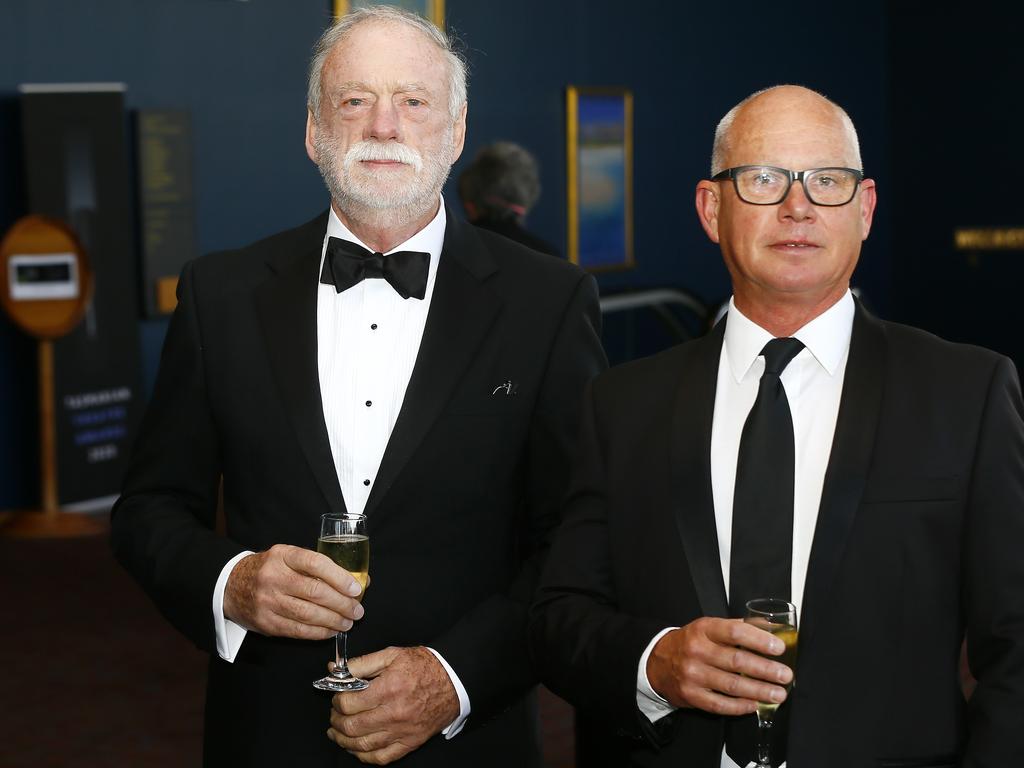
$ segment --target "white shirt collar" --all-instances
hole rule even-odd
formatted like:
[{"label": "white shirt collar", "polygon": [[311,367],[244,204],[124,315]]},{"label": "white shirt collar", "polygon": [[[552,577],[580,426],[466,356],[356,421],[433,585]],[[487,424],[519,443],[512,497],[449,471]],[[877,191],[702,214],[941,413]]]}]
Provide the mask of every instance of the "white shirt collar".
[{"label": "white shirt collar", "polygon": [[[426,252],[431,255],[431,269],[435,268],[436,263],[442,251],[446,226],[446,215],[444,201],[442,195],[437,214],[426,226],[407,240],[388,251],[386,255],[399,250]],[[337,215],[332,205],[330,209],[327,229],[324,244],[325,249],[328,237],[337,237],[358,244],[368,250],[373,251],[347,228]]]},{"label": "white shirt collar", "polygon": [[[831,307],[795,332],[793,336],[801,341],[810,353],[830,376],[835,374],[849,347],[855,310],[855,304],[851,293],[848,289],[843,297]],[[773,336],[741,313],[731,297],[728,312],[724,343],[731,371],[737,383],[742,381],[765,345]]]}]

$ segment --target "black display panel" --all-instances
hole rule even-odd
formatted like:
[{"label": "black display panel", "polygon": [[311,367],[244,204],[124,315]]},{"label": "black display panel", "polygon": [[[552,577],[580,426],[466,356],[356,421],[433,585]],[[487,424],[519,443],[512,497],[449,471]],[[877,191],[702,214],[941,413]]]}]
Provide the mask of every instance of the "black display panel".
[{"label": "black display panel", "polygon": [[82,86],[26,85],[19,88],[28,210],[66,221],[78,236],[95,275],[93,295],[84,320],[70,334],[54,342],[54,370],[58,495],[60,506],[101,507],[110,503],[117,493],[141,410],[135,242],[122,86]]}]

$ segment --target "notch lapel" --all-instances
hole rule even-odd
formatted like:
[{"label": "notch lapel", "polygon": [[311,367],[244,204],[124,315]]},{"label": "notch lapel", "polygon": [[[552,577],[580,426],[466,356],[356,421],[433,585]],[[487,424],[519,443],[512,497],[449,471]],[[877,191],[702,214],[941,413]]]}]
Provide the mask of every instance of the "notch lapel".
[{"label": "notch lapel", "polygon": [[726,323],[724,318],[709,334],[691,343],[689,359],[684,363],[684,369],[673,407],[670,461],[673,512],[703,616],[728,617],[728,609],[719,551],[711,479],[710,452],[712,424],[719,362]]},{"label": "notch lapel", "polygon": [[809,649],[818,618],[827,608],[829,594],[860,504],[871,461],[882,401],[887,346],[884,327],[880,321],[868,314],[858,302],[854,320],[849,354],[833,442],[825,477],[808,566],[800,629],[802,649]]},{"label": "notch lapel", "polygon": [[268,260],[268,265],[275,274],[255,291],[257,310],[275,379],[296,437],[331,512],[343,514],[346,510],[332,455],[323,412],[318,373],[316,311],[319,266],[327,216],[321,216],[306,226],[299,234],[301,241],[297,252],[288,252]]},{"label": "notch lapel", "polygon": [[450,208],[446,208],[446,232],[429,312],[416,360],[403,403],[391,435],[366,506],[366,514],[372,514],[425,438],[489,330],[501,307],[501,299],[484,282],[497,268],[475,231],[455,217]]}]

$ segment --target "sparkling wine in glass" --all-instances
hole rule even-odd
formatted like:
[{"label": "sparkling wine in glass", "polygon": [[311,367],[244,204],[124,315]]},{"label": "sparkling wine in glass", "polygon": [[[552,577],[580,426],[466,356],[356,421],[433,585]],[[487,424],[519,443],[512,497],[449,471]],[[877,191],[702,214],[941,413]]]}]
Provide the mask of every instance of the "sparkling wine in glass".
[{"label": "sparkling wine in glass", "polygon": [[[347,571],[360,583],[362,590],[357,599],[361,600],[368,583],[369,555],[369,542],[365,515],[322,514],[320,535],[317,544],[317,551],[326,555]],[[313,683],[316,688],[333,692],[358,691],[368,687],[368,682],[351,674],[347,665],[347,631],[335,634],[335,667],[329,674]]]},{"label": "sparkling wine in glass", "polygon": [[[760,598],[746,602],[745,621],[776,636],[783,641],[785,648],[781,656],[764,655],[765,657],[786,665],[795,672],[798,643],[797,615],[795,606],[790,602],[773,598]],[[771,768],[770,747],[775,713],[779,705],[771,702],[759,702],[757,706],[758,731],[757,744],[757,768]],[[785,686],[787,693],[792,689],[793,680]]]}]

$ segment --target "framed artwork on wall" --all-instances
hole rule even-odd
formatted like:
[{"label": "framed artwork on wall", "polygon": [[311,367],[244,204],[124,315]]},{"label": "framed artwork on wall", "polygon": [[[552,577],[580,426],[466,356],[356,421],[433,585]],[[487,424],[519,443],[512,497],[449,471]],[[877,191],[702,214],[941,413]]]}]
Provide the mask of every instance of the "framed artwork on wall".
[{"label": "framed artwork on wall", "polygon": [[571,261],[588,270],[626,269],[634,265],[632,165],[633,141],[633,97],[631,91],[619,88],[584,88],[569,86],[566,95],[567,131],[568,254]]},{"label": "framed artwork on wall", "polygon": [[[389,2],[384,0],[383,4],[392,5],[417,13],[431,21],[440,28],[444,29],[444,0],[396,0]],[[381,4],[382,0],[333,0],[333,12],[336,17],[341,16],[357,8],[375,4]]]}]

